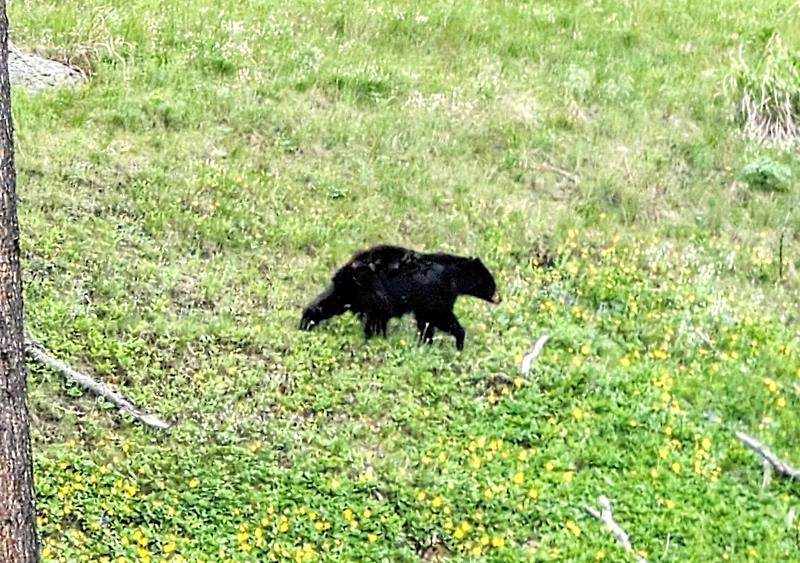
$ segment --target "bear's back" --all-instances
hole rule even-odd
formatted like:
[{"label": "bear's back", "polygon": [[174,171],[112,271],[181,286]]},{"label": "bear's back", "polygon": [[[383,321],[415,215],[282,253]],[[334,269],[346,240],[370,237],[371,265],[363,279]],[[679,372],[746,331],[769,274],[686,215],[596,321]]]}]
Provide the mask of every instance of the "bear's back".
[{"label": "bear's back", "polygon": [[419,254],[412,250],[403,247],[390,245],[378,245],[357,253],[351,259],[348,264],[354,268],[365,266],[374,271],[381,270],[395,270],[417,257]]}]

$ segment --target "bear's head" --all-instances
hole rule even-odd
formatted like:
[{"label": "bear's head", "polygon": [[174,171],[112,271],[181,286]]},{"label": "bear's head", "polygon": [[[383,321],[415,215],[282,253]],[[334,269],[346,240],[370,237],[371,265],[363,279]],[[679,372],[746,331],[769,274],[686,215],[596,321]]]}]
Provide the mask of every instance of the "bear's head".
[{"label": "bear's head", "polygon": [[460,269],[459,276],[460,293],[473,296],[494,303],[500,303],[500,299],[497,291],[496,283],[492,274],[479,258],[469,258]]}]

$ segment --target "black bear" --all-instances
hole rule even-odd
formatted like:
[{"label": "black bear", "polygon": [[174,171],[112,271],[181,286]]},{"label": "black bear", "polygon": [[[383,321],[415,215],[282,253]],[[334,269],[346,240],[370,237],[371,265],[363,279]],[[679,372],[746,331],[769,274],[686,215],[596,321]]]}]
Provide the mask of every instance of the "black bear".
[{"label": "black bear", "polygon": [[421,339],[431,343],[436,327],[454,336],[458,350],[463,350],[465,332],[452,310],[458,295],[469,295],[498,304],[495,280],[481,260],[441,253],[424,254],[397,246],[379,245],[358,253],[335,273],[330,286],[304,309],[300,325],[302,330],[310,330],[322,320],[351,311],[362,319],[367,338],[379,333],[385,335],[389,320],[413,311]]}]

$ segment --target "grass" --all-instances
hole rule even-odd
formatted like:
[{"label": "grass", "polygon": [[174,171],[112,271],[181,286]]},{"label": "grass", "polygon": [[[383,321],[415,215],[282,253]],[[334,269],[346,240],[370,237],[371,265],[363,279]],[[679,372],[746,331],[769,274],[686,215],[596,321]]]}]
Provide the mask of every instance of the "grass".
[{"label": "grass", "polygon": [[[725,87],[739,46],[762,48],[777,31],[788,54],[799,52],[791,2],[490,3],[328,2],[28,2],[10,5],[13,41],[80,65],[92,74],[92,82],[77,90],[14,95],[28,331],[60,357],[117,386],[137,403],[176,423],[168,432],[150,433],[36,365],[30,374],[40,532],[46,561],[418,560],[433,536],[440,537],[451,560],[620,560],[625,556],[611,535],[583,509],[605,493],[635,546],[654,561],[791,560],[800,542],[797,486],[777,478],[763,491],[761,463],[732,436],[736,429],[756,435],[786,459],[799,464],[798,223],[798,154],[752,145],[737,123],[738,94]],[[364,342],[355,318],[341,317],[310,334],[296,330],[301,308],[355,250],[382,241],[481,256],[497,275],[505,301],[496,308],[466,299],[456,305],[469,337],[461,355],[447,338],[420,348],[410,319],[392,323],[390,337]],[[552,336],[529,379],[517,379],[517,364],[538,334]],[[555,259],[551,268],[536,266],[542,247]],[[778,170],[782,189],[750,189],[771,180]]]},{"label": "grass", "polygon": [[779,34],[775,33],[768,41],[756,68],[749,67],[742,52],[739,53],[738,65],[732,80],[737,90],[741,92],[740,117],[749,136],[763,143],[790,149],[796,147],[800,141],[800,90],[800,61],[794,52],[784,46]]}]

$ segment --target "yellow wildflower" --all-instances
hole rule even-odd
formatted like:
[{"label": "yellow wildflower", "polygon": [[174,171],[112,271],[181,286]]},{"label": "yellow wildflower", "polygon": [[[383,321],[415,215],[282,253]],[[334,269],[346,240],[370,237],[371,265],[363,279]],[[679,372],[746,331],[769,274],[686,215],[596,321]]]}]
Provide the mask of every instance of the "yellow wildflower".
[{"label": "yellow wildflower", "polygon": [[565,525],[565,526],[575,537],[579,537],[581,535],[582,531],[577,525],[574,521],[568,521]]}]

